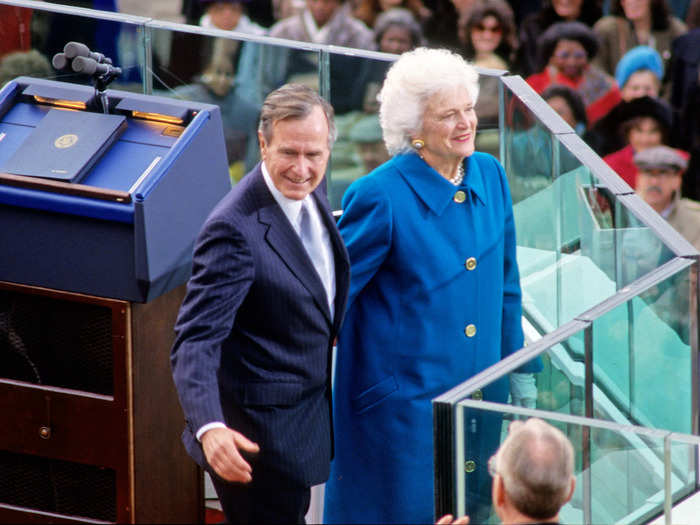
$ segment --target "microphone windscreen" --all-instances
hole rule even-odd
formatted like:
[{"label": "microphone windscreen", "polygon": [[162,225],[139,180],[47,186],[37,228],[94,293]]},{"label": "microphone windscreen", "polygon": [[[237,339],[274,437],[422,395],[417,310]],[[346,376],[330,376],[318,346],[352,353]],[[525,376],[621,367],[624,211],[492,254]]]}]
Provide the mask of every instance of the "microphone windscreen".
[{"label": "microphone windscreen", "polygon": [[86,57],[90,57],[90,51],[88,47],[84,44],[77,42],[68,42],[64,47],[64,52],[67,58],[71,59],[79,56]]},{"label": "microphone windscreen", "polygon": [[64,53],[56,53],[52,59],[52,64],[55,69],[60,70],[64,68],[65,68],[68,63],[68,59],[66,57]]},{"label": "microphone windscreen", "polygon": [[98,65],[96,61],[92,59],[80,56],[78,56],[72,60],[72,69],[77,73],[82,73],[90,75],[94,74],[96,70]]}]

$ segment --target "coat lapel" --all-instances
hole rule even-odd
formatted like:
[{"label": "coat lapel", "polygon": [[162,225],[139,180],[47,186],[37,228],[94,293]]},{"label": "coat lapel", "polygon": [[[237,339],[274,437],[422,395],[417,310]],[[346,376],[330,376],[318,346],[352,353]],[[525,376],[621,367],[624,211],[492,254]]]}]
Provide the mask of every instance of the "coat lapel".
[{"label": "coat lapel", "polygon": [[259,222],[267,226],[265,234],[265,239],[269,246],[279,257],[284,264],[309,292],[328,321],[332,324],[324,287],[296,232],[283,212],[267,188],[260,172],[253,186],[257,202]]},{"label": "coat lapel", "polygon": [[338,331],[343,315],[348,293],[350,268],[348,254],[337,227],[331,211],[330,206],[324,192],[324,185],[322,185],[313,193],[325,226],[329,233],[334,255],[336,286],[336,292],[334,301],[335,311],[335,318],[333,321],[334,332]]}]

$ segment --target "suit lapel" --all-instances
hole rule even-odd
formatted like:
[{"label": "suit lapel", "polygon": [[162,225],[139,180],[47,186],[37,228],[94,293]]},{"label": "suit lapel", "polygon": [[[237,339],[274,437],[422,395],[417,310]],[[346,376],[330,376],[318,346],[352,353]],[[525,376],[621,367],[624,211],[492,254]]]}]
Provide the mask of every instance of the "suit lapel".
[{"label": "suit lapel", "polygon": [[285,265],[309,292],[328,321],[332,325],[325,289],[301,241],[284,213],[268,190],[262,177],[262,173],[258,170],[254,190],[258,206],[258,214],[259,222],[266,225],[265,239],[269,246],[280,258]]}]

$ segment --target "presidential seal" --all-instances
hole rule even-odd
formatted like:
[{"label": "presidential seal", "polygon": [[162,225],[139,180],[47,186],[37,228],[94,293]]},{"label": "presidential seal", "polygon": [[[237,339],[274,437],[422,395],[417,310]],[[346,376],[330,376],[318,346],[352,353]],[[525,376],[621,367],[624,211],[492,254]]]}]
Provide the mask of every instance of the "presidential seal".
[{"label": "presidential seal", "polygon": [[57,138],[54,143],[55,148],[64,149],[74,146],[78,141],[78,136],[74,134],[66,134]]}]

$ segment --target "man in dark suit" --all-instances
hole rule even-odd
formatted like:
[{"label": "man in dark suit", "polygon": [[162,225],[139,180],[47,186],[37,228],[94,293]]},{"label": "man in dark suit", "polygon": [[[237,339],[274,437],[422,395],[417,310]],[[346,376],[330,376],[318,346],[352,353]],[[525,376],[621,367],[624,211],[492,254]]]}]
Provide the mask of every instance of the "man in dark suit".
[{"label": "man in dark suit", "polygon": [[227,518],[230,523],[303,523],[310,499],[310,487],[327,480],[332,452],[330,388],[332,346],[344,313],[349,277],[349,262],[321,184],[335,133],[332,107],[308,87],[288,84],[271,93],[262,106],[259,129],[262,162],[242,179],[214,210],[203,227],[195,247],[192,275],[175,328],[177,334],[171,357],[174,377],[187,424],[182,438],[190,455],[209,472]]}]

